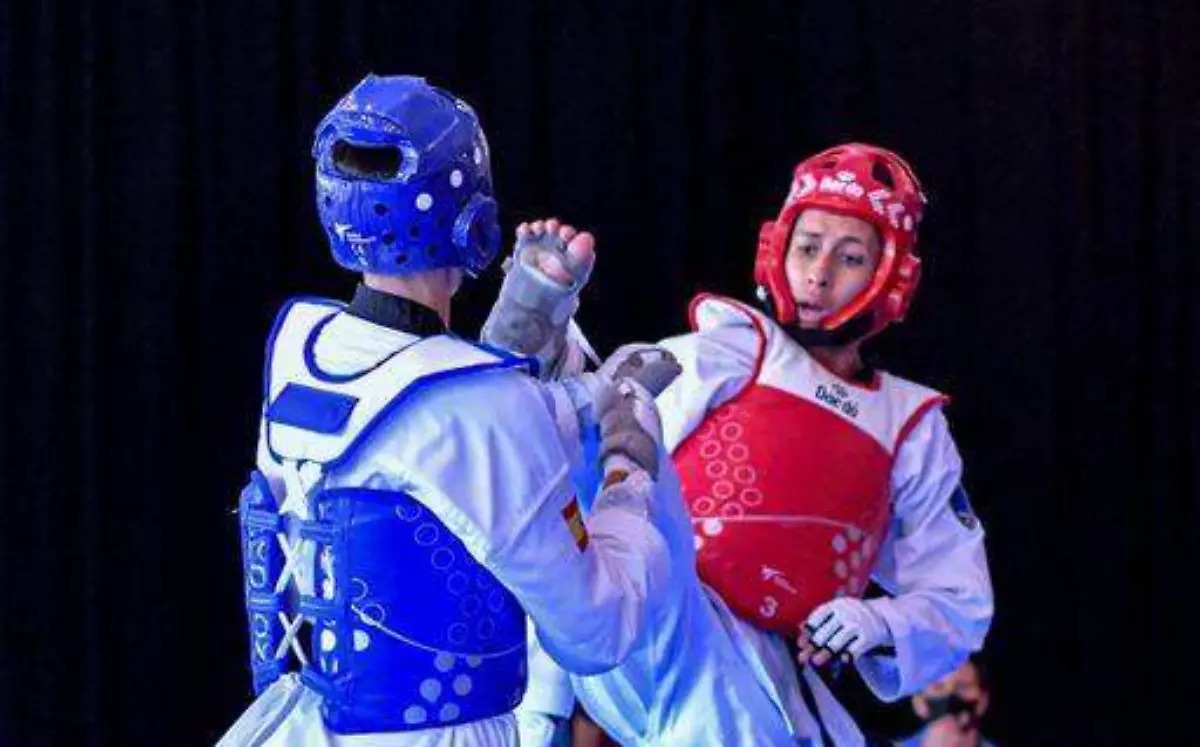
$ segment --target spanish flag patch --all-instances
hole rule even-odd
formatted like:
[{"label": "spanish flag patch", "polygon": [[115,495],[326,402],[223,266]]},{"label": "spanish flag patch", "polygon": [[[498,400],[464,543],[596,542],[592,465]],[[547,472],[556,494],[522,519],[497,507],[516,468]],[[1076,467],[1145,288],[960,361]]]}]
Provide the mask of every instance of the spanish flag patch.
[{"label": "spanish flag patch", "polygon": [[562,515],[565,520],[578,548],[581,552],[585,550],[588,544],[589,538],[581,516],[580,510],[577,499],[573,498],[562,511]]}]

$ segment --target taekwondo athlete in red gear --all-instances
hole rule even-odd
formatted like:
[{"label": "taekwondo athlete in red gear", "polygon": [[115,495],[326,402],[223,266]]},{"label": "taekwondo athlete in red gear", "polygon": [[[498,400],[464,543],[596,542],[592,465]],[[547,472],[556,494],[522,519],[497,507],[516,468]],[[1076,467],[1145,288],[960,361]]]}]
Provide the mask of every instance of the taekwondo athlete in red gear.
[{"label": "taekwondo athlete in red gear", "polygon": [[[318,213],[337,264],[364,277],[350,304],[320,299],[295,299],[281,310],[268,341],[257,467],[239,505],[252,673],[257,699],[219,743],[223,745],[516,746],[518,734],[513,711],[527,689],[526,613],[559,666],[574,672],[604,672],[626,657],[647,623],[647,600],[661,595],[670,579],[664,540],[652,523],[654,459],[637,461],[656,436],[652,400],[633,415],[634,399],[602,387],[594,411],[604,426],[598,452],[607,480],[584,524],[570,481],[572,448],[560,435],[545,386],[528,374],[535,362],[467,342],[447,331],[451,302],[464,273],[475,277],[492,262],[500,243],[487,142],[470,106],[419,78],[368,76],[338,103],[317,128],[314,149]],[[594,240],[584,232],[575,238],[576,247]]]},{"label": "taekwondo athlete in red gear", "polygon": [[[873,146],[851,143],[821,153],[797,165],[788,199],[777,219],[763,226],[754,272],[767,313],[731,299],[702,295],[690,306],[694,333],[660,342],[683,366],[683,373],[658,398],[667,447],[671,449],[692,517],[700,575],[726,619],[730,632],[768,682],[798,737],[861,745],[862,733],[813,668],[836,656],[849,655],[873,693],[888,702],[909,695],[952,669],[982,645],[994,611],[981,524],[972,512],[962,483],[962,463],[942,411],[944,396],[864,364],[859,351],[863,340],[904,317],[921,276],[914,245],[926,198],[910,167],[895,154]],[[562,716],[568,707],[549,674],[530,691],[560,694],[539,696],[544,712]],[[890,597],[862,600],[868,578],[874,579]],[[802,668],[796,673],[786,642],[798,634]],[[521,710],[536,712],[540,705],[530,699]]]}]

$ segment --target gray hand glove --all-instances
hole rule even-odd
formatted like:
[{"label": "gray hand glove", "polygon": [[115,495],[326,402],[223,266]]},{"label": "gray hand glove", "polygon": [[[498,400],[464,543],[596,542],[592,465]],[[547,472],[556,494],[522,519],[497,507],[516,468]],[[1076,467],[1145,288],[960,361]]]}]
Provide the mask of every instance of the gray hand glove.
[{"label": "gray hand glove", "polygon": [[625,379],[602,389],[596,397],[595,411],[600,430],[600,455],[607,481],[616,472],[628,473],[632,468],[644,470],[651,477],[658,475],[658,454],[663,435],[657,409],[649,392],[634,380]]},{"label": "gray hand glove", "polygon": [[[518,238],[512,256],[504,262],[505,276],[501,289],[481,332],[481,339],[485,342],[519,354],[537,357],[544,373],[551,372],[565,349],[568,324],[578,307],[578,297],[589,278],[594,262],[594,253],[589,261],[581,262],[567,250],[567,245],[556,233],[542,233]],[[542,256],[548,253],[554,255],[572,278],[569,284],[564,285],[547,276],[539,267]]]},{"label": "gray hand glove", "polygon": [[656,345],[640,343],[631,343],[617,349],[599,368],[599,372],[615,384],[627,379],[635,381],[648,392],[651,397],[658,397],[683,370],[673,354],[665,349]]}]

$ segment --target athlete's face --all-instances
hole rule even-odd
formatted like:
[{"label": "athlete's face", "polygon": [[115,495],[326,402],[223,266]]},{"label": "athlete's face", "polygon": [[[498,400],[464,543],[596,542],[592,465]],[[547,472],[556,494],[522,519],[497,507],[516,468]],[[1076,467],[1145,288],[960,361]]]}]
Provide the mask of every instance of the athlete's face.
[{"label": "athlete's face", "polygon": [[878,233],[870,223],[861,219],[811,207],[800,214],[793,229],[785,260],[785,270],[792,294],[797,303],[798,322],[801,327],[816,328],[823,319],[836,313],[857,297],[869,283],[880,260],[881,245]]}]

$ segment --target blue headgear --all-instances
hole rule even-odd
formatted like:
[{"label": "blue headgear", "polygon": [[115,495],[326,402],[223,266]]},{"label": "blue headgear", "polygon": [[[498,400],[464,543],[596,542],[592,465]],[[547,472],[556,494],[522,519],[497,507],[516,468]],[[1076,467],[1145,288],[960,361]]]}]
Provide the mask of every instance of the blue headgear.
[{"label": "blue headgear", "polygon": [[474,277],[487,267],[499,250],[500,232],[492,187],[487,140],[472,109],[464,102],[416,77],[367,75],[317,126],[313,151],[316,167],[318,212],[336,261],[345,268],[361,272],[401,275],[442,267],[459,267]]}]

